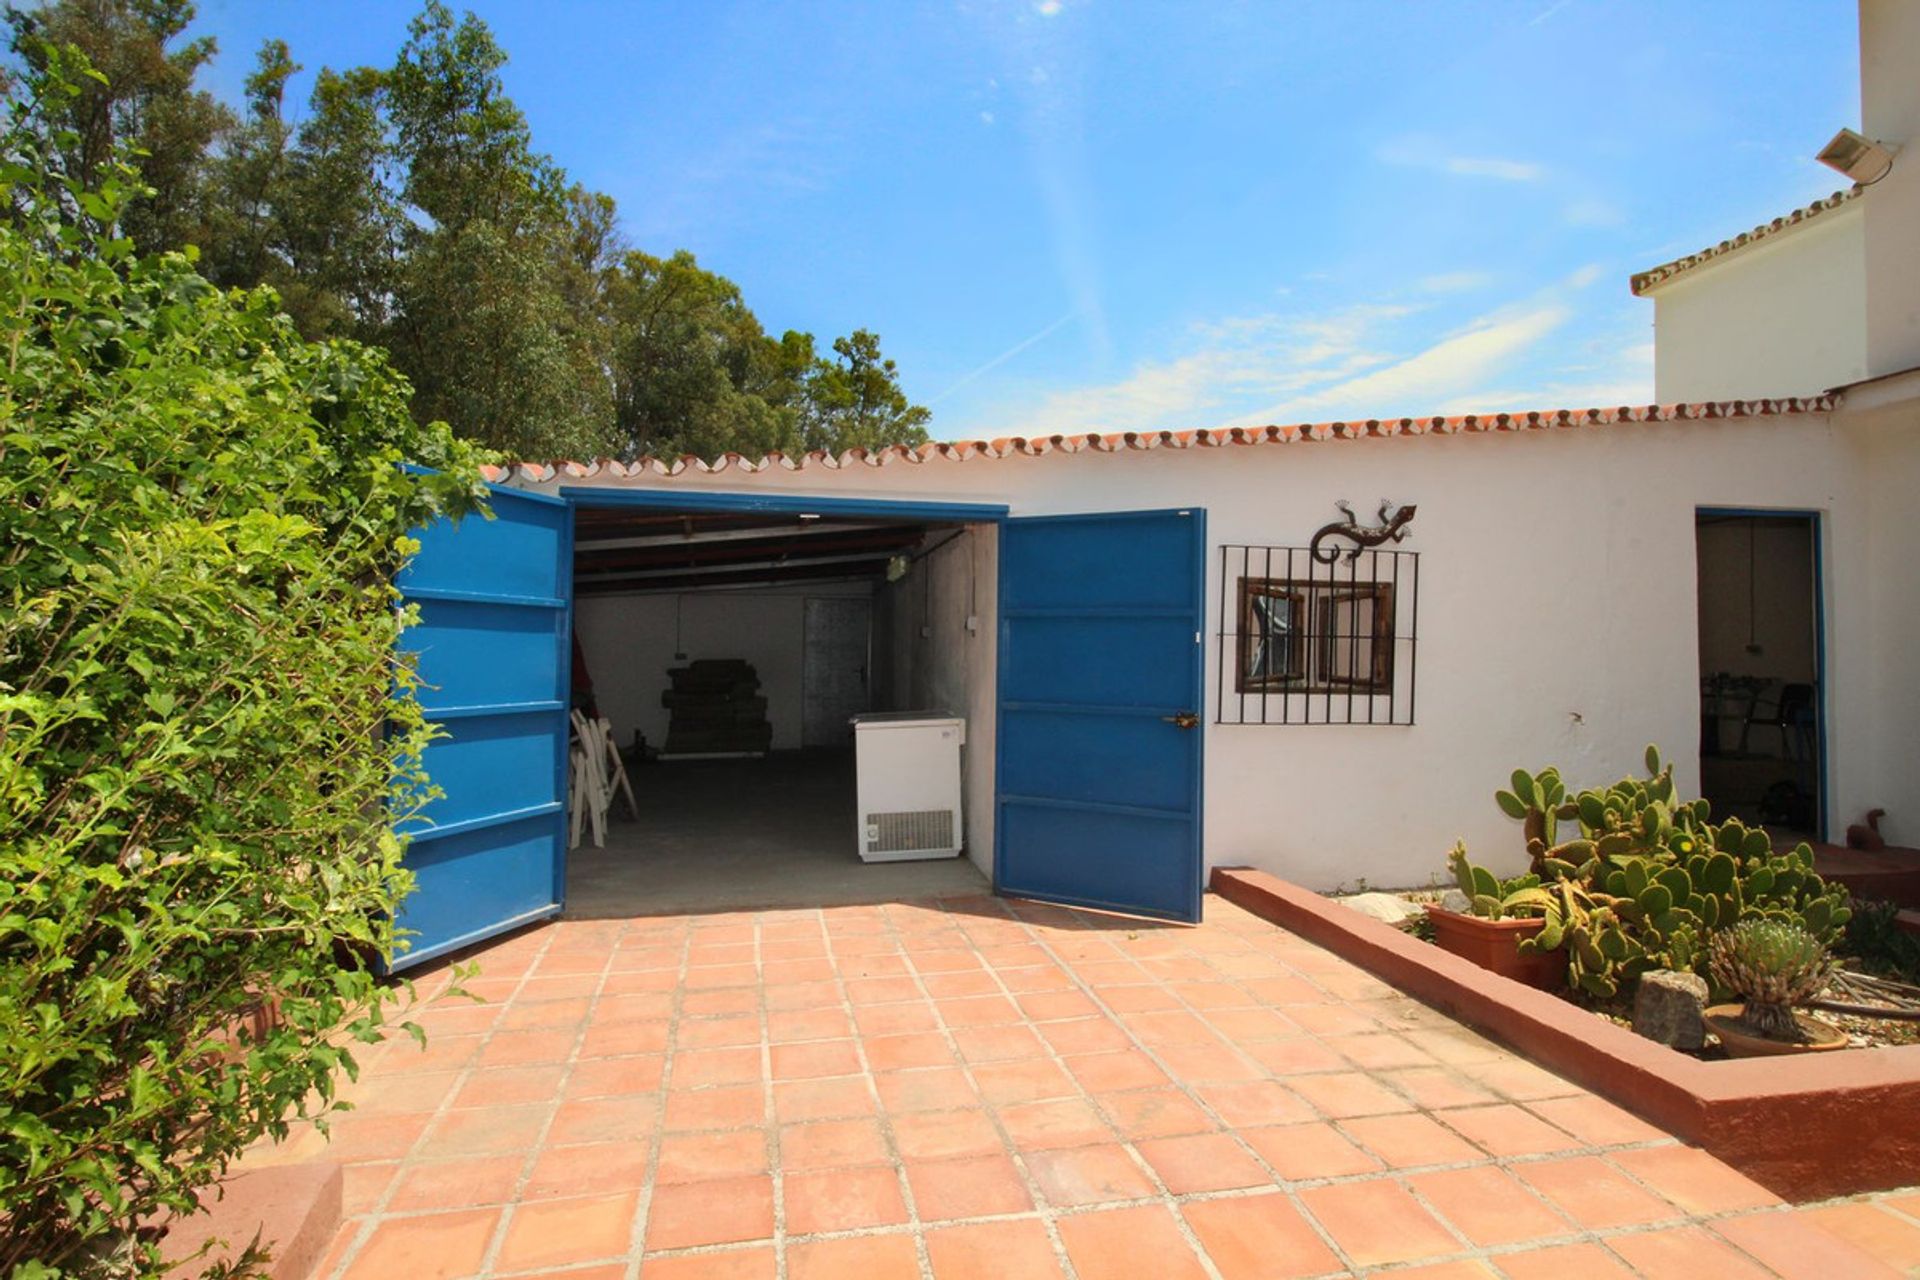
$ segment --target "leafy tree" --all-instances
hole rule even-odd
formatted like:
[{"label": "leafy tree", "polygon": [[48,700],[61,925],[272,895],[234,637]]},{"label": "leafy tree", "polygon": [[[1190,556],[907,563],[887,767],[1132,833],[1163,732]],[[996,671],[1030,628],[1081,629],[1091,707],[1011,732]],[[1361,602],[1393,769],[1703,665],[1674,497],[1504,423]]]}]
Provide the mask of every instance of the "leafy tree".
[{"label": "leafy tree", "polygon": [[855,447],[871,449],[890,444],[919,444],[928,440],[925,424],[931,416],[926,408],[911,404],[899,385],[895,362],[881,355],[878,336],[861,328],[849,336],[833,341],[835,360],[819,362],[808,382],[805,447],[842,450]]},{"label": "leafy tree", "polygon": [[349,342],[303,342],[269,290],[220,291],[181,254],[141,255],[111,228],[141,191],[124,163],[87,157],[77,131],[44,122],[79,119],[85,60],[40,48],[14,99],[0,161],[15,217],[0,221],[0,696],[0,1273],[21,1280],[158,1274],[152,1228],[167,1212],[188,1212],[238,1152],[300,1115],[324,1115],[357,1047],[383,1037],[397,993],[339,954],[390,954],[393,910],[410,883],[388,821],[424,798],[420,753],[429,736],[398,644],[404,620],[391,581],[423,519],[472,509],[482,496],[472,447],[408,416],[408,387],[379,351]]}]

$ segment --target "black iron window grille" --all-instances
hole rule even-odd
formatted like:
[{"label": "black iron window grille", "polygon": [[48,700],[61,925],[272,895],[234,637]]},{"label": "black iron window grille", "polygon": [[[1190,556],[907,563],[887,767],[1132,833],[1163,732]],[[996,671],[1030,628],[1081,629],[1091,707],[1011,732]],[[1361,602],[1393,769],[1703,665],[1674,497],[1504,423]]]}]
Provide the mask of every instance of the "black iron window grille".
[{"label": "black iron window grille", "polygon": [[1221,547],[1215,722],[1221,724],[1277,724],[1410,725],[1414,723],[1418,600],[1418,553],[1395,550],[1341,549],[1330,563],[1299,547],[1271,547],[1231,544]]}]

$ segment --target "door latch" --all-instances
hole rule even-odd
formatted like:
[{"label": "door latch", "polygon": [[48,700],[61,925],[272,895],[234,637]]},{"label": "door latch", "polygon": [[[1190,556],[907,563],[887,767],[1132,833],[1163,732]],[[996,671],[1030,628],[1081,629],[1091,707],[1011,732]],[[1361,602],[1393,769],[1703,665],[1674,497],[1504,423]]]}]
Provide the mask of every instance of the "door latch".
[{"label": "door latch", "polygon": [[1189,730],[1198,727],[1200,720],[1198,715],[1189,711],[1183,711],[1175,714],[1162,717],[1163,721],[1173,724],[1179,728]]}]

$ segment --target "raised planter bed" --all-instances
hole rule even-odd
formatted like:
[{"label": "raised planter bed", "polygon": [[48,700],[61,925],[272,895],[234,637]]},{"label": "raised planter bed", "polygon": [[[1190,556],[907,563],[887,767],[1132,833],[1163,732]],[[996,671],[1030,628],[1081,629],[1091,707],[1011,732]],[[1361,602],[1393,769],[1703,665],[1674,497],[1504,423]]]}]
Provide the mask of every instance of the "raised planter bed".
[{"label": "raised planter bed", "polygon": [[1493,973],[1538,988],[1551,990],[1563,984],[1569,961],[1564,950],[1529,954],[1519,953],[1518,942],[1540,933],[1546,922],[1542,919],[1517,919],[1487,920],[1429,905],[1427,911],[1436,945]]},{"label": "raised planter bed", "polygon": [[1800,1202],[1911,1185],[1920,1174],[1920,1045],[1722,1062],[1698,1061],[1607,1023],[1547,992],[1522,985],[1264,872],[1218,867],[1210,886],[1224,898],[1339,955],[1416,998],[1474,1025],[1535,1061],[1717,1156],[1786,1199]]}]

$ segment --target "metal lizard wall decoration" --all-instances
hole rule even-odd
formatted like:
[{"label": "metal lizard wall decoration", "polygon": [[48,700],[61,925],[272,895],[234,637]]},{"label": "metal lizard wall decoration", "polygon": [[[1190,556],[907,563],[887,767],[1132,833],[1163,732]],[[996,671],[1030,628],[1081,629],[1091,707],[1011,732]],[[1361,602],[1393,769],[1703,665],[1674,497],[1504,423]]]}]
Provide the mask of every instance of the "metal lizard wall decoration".
[{"label": "metal lizard wall decoration", "polygon": [[1379,509],[1379,526],[1369,527],[1360,525],[1351,506],[1345,499],[1335,502],[1336,508],[1344,513],[1345,519],[1325,525],[1314,534],[1309,544],[1309,554],[1322,564],[1334,564],[1341,558],[1341,550],[1336,547],[1322,547],[1322,541],[1333,536],[1352,540],[1356,545],[1345,553],[1348,563],[1356,561],[1362,550],[1391,542],[1399,542],[1409,535],[1409,526],[1417,511],[1417,504],[1407,504],[1394,509],[1391,502],[1383,499]]}]

